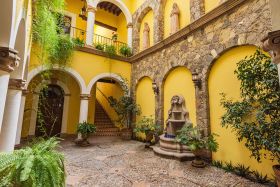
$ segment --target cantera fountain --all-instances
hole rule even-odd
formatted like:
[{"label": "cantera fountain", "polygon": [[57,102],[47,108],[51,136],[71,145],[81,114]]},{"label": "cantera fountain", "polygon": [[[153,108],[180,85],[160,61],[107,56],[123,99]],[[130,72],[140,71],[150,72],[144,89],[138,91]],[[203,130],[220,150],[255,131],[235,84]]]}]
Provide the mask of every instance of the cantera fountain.
[{"label": "cantera fountain", "polygon": [[189,113],[186,108],[185,105],[185,100],[183,96],[179,95],[176,95],[172,97],[171,102],[171,108],[168,113],[168,118],[166,122],[166,126],[163,134],[160,136],[159,147],[157,146],[153,147],[153,149],[154,153],[163,157],[177,159],[181,161],[192,160],[194,159],[194,154],[190,151],[189,147],[176,142],[175,138],[176,136],[176,132],[182,128],[185,124],[190,122],[189,117]]}]

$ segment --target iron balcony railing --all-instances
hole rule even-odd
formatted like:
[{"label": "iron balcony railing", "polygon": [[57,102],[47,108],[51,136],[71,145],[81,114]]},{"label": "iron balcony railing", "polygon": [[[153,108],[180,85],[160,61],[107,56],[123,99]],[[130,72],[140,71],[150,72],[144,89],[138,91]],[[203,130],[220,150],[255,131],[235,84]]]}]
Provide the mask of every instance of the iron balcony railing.
[{"label": "iron balcony railing", "polygon": [[[94,34],[93,39],[93,47],[94,47],[99,50],[105,51],[105,52],[107,51],[106,48],[110,48],[112,50],[113,49],[117,55],[123,55],[120,53],[120,49],[123,47],[127,47],[128,46],[126,43],[118,41],[116,41],[110,38],[96,34]],[[86,31],[75,27],[71,27],[71,36],[76,39],[78,39],[84,43],[85,43],[86,39]],[[113,51],[109,52],[111,53]]]}]

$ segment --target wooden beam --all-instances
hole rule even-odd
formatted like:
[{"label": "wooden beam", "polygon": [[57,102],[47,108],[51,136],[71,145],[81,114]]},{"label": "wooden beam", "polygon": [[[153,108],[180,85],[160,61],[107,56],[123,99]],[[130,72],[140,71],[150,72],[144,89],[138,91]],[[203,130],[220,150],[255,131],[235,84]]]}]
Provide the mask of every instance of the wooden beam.
[{"label": "wooden beam", "polygon": [[98,21],[96,19],[95,24],[97,25],[105,28],[116,32],[117,30],[117,28],[106,24]]}]

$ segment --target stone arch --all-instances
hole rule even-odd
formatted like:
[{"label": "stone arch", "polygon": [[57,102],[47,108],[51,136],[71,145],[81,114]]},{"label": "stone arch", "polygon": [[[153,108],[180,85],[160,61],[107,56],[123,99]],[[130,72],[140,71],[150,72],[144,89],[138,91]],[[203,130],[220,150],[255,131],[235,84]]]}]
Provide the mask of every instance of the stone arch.
[{"label": "stone arch", "polygon": [[[87,94],[87,90],[86,85],[84,80],[79,73],[74,70],[71,68],[63,68],[63,69],[56,66],[51,69],[51,70],[55,70],[62,71],[67,73],[74,78],[77,82],[80,88],[81,94]],[[44,71],[49,70],[49,69],[43,66],[40,66],[36,68],[29,72],[27,79],[26,88],[27,88],[32,79],[37,75]]]},{"label": "stone arch", "polygon": [[0,46],[7,47],[14,47],[11,45],[11,41],[13,37],[13,32],[16,10],[16,0],[8,0],[10,1],[5,1],[1,2],[0,13],[0,26],[1,24],[0,31],[1,34],[0,39]]},{"label": "stone arch", "polygon": [[[86,92],[86,93],[90,94],[91,91],[93,86],[97,83],[97,81],[103,78],[111,78],[118,82],[120,86],[121,84],[122,86],[121,82],[122,84],[123,80],[121,76],[113,73],[103,73],[101,74],[100,74],[91,79],[91,80],[87,87]],[[122,89],[124,89],[123,87]]]},{"label": "stone arch", "polygon": [[21,18],[19,22],[18,22],[16,35],[15,40],[14,48],[18,51],[18,55],[20,59],[19,61],[19,65],[11,74],[11,78],[22,79],[23,79],[24,70],[26,61],[25,62],[26,54],[26,32],[27,34],[26,22],[24,18]]}]

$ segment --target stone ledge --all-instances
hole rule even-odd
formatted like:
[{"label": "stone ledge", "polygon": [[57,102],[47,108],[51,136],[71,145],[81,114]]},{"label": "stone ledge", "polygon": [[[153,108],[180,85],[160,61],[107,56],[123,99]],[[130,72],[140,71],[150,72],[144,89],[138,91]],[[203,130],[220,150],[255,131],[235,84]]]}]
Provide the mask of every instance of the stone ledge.
[{"label": "stone ledge", "polygon": [[178,41],[186,39],[187,37],[188,36],[197,30],[205,26],[211,22],[217,19],[224,14],[235,8],[245,2],[251,0],[227,0],[227,1],[217,7],[192,23],[189,25],[180,30],[176,33],[170,36],[158,43],[147,49],[140,52],[129,58],[129,61],[132,63],[139,60],[152,53],[154,53],[165,48]]},{"label": "stone ledge", "polygon": [[[106,57],[104,58],[109,58],[106,52],[101,51],[94,48],[90,46],[87,46],[83,47],[77,47],[77,50],[80,51],[96,55]],[[127,62],[131,63],[129,62],[132,62],[128,59],[130,58],[120,56],[118,55],[114,56],[112,56],[111,59]]]}]

